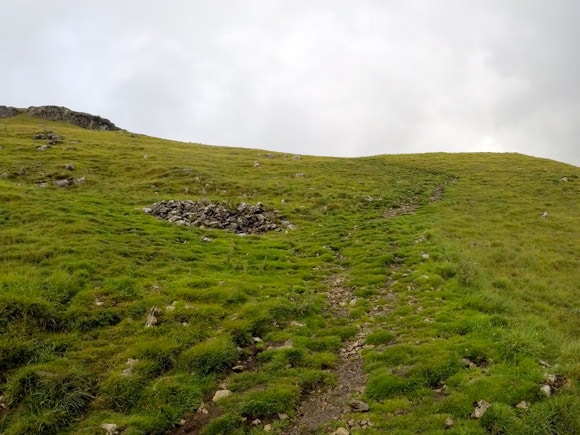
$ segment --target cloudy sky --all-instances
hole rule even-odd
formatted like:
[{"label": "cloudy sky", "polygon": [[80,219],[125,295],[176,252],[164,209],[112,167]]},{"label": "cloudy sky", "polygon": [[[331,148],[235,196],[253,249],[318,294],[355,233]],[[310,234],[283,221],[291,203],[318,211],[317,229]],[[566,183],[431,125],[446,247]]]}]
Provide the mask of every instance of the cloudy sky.
[{"label": "cloudy sky", "polygon": [[574,0],[105,0],[88,2],[75,0],[4,0],[1,8],[0,47],[0,104],[21,107],[36,105],[60,105],[106,117],[121,127],[134,132],[178,140],[306,154],[346,156],[443,151],[509,151],[580,164],[580,2]]}]

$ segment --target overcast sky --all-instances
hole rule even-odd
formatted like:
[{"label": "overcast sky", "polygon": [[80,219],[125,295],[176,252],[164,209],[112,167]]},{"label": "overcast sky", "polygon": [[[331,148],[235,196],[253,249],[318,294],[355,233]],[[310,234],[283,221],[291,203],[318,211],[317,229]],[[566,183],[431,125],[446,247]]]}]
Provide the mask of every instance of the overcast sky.
[{"label": "overcast sky", "polygon": [[346,156],[443,151],[508,151],[549,158],[580,165],[580,0],[115,0],[2,0],[0,36],[0,104],[24,107],[35,105],[60,105],[102,116],[130,131],[177,140],[305,154]]}]

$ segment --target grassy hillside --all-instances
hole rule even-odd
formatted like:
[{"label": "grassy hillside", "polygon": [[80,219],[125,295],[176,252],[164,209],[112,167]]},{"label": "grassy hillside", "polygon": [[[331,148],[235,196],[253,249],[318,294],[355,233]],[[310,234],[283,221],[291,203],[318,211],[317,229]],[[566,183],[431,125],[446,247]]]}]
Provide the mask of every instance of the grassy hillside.
[{"label": "grassy hillside", "polygon": [[[21,115],[0,121],[0,417],[0,433],[107,433],[107,427],[125,434],[162,433],[175,428],[207,433],[290,433],[301,418],[297,410],[307,398],[338,387],[342,352],[353,345],[362,356],[365,388],[350,394],[371,406],[368,412],[348,412],[308,429],[311,433],[329,433],[340,427],[363,433],[580,433],[580,323],[579,300],[580,274],[580,168],[516,154],[440,154],[385,156],[351,159],[323,158],[179,143],[122,132],[96,132]],[[161,199],[203,199],[236,204],[260,202],[286,216],[297,228],[243,237],[227,231],[178,226],[143,213],[142,209]],[[62,142],[37,150],[45,142],[31,137],[48,128],[63,137]],[[144,327],[152,306],[163,312],[156,326]],[[470,418],[478,400],[492,405],[481,418]],[[57,188],[53,181],[84,178],[84,182]],[[232,392],[214,406],[212,396],[220,389]]]}]

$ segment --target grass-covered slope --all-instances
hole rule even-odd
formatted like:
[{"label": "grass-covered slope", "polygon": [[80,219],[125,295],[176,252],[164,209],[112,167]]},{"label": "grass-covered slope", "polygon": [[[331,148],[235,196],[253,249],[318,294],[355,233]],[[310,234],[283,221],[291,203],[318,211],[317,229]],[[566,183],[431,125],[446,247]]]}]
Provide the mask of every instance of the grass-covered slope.
[{"label": "grass-covered slope", "polygon": [[[102,424],[115,424],[122,434],[161,433],[177,426],[188,413],[209,406],[211,420],[203,429],[206,433],[260,433],[268,423],[280,434],[291,430],[300,402],[312,391],[334,385],[339,349],[364,329],[366,342],[361,351],[368,380],[364,392],[352,392],[371,407],[364,417],[373,423],[364,433],[580,433],[580,357],[579,268],[580,168],[515,154],[436,154],[333,159],[178,143],[122,132],[97,132],[20,115],[0,122],[0,433],[107,433]],[[297,228],[244,237],[226,231],[178,226],[145,214],[142,209],[159,200],[203,198],[234,204],[260,202],[288,218]],[[335,282],[353,295],[339,316],[329,305],[327,294]],[[45,143],[31,138],[46,128],[54,131],[64,139],[41,152],[35,148]],[[318,429],[322,434],[362,415],[349,414]],[[213,407],[210,400],[221,383],[233,393]],[[471,418],[475,402],[486,400],[491,406],[482,418]],[[152,306],[161,310],[157,326],[144,327]],[[84,183],[56,188],[52,181],[84,178]]]}]

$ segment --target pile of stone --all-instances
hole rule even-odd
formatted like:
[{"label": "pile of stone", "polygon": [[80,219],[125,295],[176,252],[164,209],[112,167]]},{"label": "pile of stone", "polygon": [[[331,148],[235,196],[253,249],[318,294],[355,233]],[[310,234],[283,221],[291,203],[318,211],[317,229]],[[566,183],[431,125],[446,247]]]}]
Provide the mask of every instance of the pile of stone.
[{"label": "pile of stone", "polygon": [[48,145],[53,145],[61,142],[62,141],[62,137],[54,132],[52,131],[43,131],[43,132],[33,135],[33,139],[36,140],[46,140]]},{"label": "pile of stone", "polygon": [[212,202],[206,199],[201,199],[197,201],[187,200],[171,200],[156,202],[151,207],[143,208],[144,212],[164,220],[180,225],[229,230],[239,234],[258,234],[270,231],[280,231],[286,228],[293,229],[294,227],[288,220],[274,211],[267,210],[262,203],[258,203],[254,206],[242,202],[235,208],[219,202]]}]

